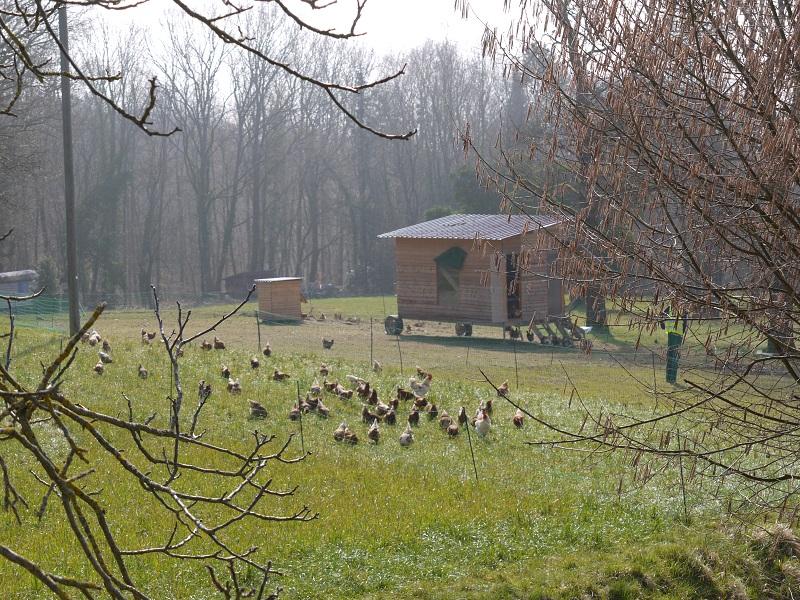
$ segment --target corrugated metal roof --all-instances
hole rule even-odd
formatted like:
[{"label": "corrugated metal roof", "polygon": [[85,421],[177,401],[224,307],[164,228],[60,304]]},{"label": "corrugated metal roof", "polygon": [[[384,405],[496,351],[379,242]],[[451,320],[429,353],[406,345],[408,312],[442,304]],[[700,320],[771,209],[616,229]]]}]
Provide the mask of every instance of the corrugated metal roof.
[{"label": "corrugated metal roof", "polygon": [[276,282],[293,281],[302,280],[302,277],[275,277],[272,278],[255,279],[256,282],[265,282],[272,283]]},{"label": "corrugated metal roof", "polygon": [[468,215],[458,214],[443,217],[381,234],[377,238],[467,239],[473,239],[477,236],[483,239],[500,241],[521,234],[527,225],[527,230],[532,232],[541,227],[550,227],[558,222],[552,217],[535,215],[531,216],[515,215],[510,217],[504,214],[482,215]]},{"label": "corrugated metal roof", "polygon": [[0,282],[5,283],[10,283],[22,281],[34,281],[37,277],[37,272],[34,270],[20,270],[18,271],[13,271],[0,273]]}]

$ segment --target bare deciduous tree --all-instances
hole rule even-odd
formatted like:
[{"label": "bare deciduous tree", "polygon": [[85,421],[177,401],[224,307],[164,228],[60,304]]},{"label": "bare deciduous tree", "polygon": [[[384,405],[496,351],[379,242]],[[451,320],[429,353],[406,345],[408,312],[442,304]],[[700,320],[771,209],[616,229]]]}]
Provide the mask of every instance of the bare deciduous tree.
[{"label": "bare deciduous tree", "polygon": [[[520,25],[510,37],[488,37],[486,51],[505,61],[510,75],[535,89],[527,123],[518,125],[516,144],[506,140],[500,159],[488,173],[506,193],[509,210],[520,210],[519,196],[538,198],[539,211],[551,211],[572,227],[552,272],[569,280],[573,291],[584,295],[594,287],[625,310],[645,332],[656,328],[664,307],[692,317],[696,340],[714,358],[715,372],[682,371],[683,388],[670,392],[667,410],[647,419],[588,411],[583,431],[569,431],[557,423],[546,423],[556,433],[544,443],[583,444],[625,451],[641,474],[648,459],[684,463],[691,477],[720,483],[721,478],[737,478],[742,506],[779,511],[787,520],[797,517],[800,472],[798,394],[800,367],[794,341],[800,306],[800,181],[798,27],[794,5],[710,0],[660,0],[625,4],[608,0],[539,0],[521,3]],[[563,202],[564,182],[556,174],[570,171],[586,188],[584,205]],[[557,165],[542,182],[532,182],[525,170],[532,159]],[[657,393],[642,383],[643,393]],[[528,136],[532,129],[547,135]]]},{"label": "bare deciduous tree", "polygon": [[[67,2],[44,3],[39,0],[27,0],[22,2],[3,2],[0,21],[0,78],[13,84],[0,91],[3,112],[9,113],[26,88],[34,83],[61,76],[60,70],[53,68],[52,49],[63,51],[55,23],[57,11]],[[257,43],[259,36],[256,28],[248,29],[248,21],[242,18],[261,4],[256,0],[233,4],[227,1],[217,2],[198,9],[180,0],[172,0],[173,5],[191,20],[199,24],[226,46],[238,48],[297,79],[322,90],[334,104],[356,124],[378,136],[393,139],[408,139],[414,132],[396,135],[378,131],[346,109],[339,95],[356,94],[391,80],[403,74],[402,69],[388,75],[354,85],[324,80],[296,69],[290,60],[271,54]],[[74,53],[67,52],[72,79],[81,83],[88,92],[105,102],[122,117],[131,121],[151,135],[170,134],[153,128],[150,116],[156,101],[158,85],[155,77],[150,79],[148,88],[149,102],[142,108],[130,108],[122,105],[97,82],[117,81],[120,74],[94,73],[82,64]],[[354,3],[349,23],[341,31],[315,26],[283,2],[276,2],[281,14],[300,30],[306,30],[320,36],[338,39],[356,38],[365,0]],[[136,10],[140,2],[121,3],[116,0],[79,0],[67,3],[72,7],[114,10]],[[324,12],[330,3],[313,0],[304,4],[316,11]]]}]

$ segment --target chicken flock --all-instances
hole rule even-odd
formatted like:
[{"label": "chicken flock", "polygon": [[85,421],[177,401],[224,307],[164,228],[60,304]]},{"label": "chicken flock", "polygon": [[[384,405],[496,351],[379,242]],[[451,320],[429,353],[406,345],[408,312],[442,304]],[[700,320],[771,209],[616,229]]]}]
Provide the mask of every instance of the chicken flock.
[{"label": "chicken flock", "polygon": [[[356,375],[347,374],[341,383],[338,379],[328,380],[332,370],[327,363],[321,363],[318,376],[303,397],[299,395],[287,415],[290,421],[297,421],[312,413],[324,419],[343,411],[347,404],[337,411],[337,400],[349,403],[351,413],[354,407],[351,401],[361,402],[361,420],[366,428],[366,437],[371,443],[379,444],[390,427],[400,426],[402,430],[397,438],[400,446],[407,448],[414,444],[414,430],[426,422],[437,422],[443,433],[450,437],[459,436],[463,428],[470,427],[480,439],[489,436],[493,430],[493,399],[481,400],[471,417],[463,405],[453,416],[428,398],[435,376],[416,366],[416,375],[409,378],[407,386],[396,386],[384,400],[369,380]],[[92,346],[100,346],[94,370],[98,375],[103,375],[107,366],[113,363],[110,342],[93,330],[83,335],[82,341]],[[360,438],[344,417],[333,431],[333,439],[337,442],[357,444]],[[241,383],[226,363],[220,363],[219,373],[226,383],[226,389],[232,396],[244,392]],[[268,411],[261,403],[247,399],[251,418],[268,418]],[[202,340],[200,347],[204,350],[226,350],[225,342],[217,337],[212,341]],[[201,379],[198,392],[202,403],[211,396],[212,385]],[[273,366],[271,379],[280,382],[291,380],[293,376]],[[512,419],[513,426],[520,429],[524,423],[524,413],[518,407]],[[157,337],[157,333],[141,329],[142,344],[149,344]],[[508,398],[508,380],[496,388],[498,397]],[[140,361],[137,371],[138,377],[145,381],[149,371]],[[259,369],[261,360],[257,354],[250,358],[250,369]],[[266,343],[261,353],[267,360],[274,355],[270,344]],[[383,365],[373,360],[372,371],[377,374],[383,372]],[[334,340],[323,338],[324,350],[331,350]],[[324,400],[326,394],[333,400]]]}]

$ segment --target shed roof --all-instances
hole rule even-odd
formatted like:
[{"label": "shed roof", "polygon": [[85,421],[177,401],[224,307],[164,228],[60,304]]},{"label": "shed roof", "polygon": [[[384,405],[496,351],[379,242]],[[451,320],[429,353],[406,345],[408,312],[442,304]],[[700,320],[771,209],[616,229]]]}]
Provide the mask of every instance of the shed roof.
[{"label": "shed roof", "polygon": [[478,237],[488,240],[502,240],[519,235],[526,231],[534,231],[541,227],[549,227],[555,225],[558,221],[552,217],[535,215],[530,216],[498,214],[483,215],[477,214],[454,214],[381,234],[378,238],[456,239],[463,240]]},{"label": "shed roof", "polygon": [[13,271],[0,273],[0,283],[9,283],[23,281],[34,281],[37,277],[37,272],[34,270],[21,270],[17,271]]},{"label": "shed roof", "polygon": [[256,282],[266,282],[271,283],[289,281],[295,281],[302,280],[302,277],[276,277],[272,278],[255,279]]}]

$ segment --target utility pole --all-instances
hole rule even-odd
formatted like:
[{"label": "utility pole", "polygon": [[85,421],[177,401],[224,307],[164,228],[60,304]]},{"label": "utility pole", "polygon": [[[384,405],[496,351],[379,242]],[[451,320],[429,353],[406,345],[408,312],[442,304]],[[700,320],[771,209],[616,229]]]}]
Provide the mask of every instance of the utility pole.
[{"label": "utility pole", "polygon": [[77,244],[75,208],[75,192],[73,162],[71,107],[71,94],[69,73],[70,67],[67,55],[69,51],[66,4],[62,3],[58,9],[59,21],[59,39],[63,48],[61,55],[61,68],[62,120],[64,167],[65,199],[66,211],[67,275],[70,336],[74,336],[81,328],[80,319]]}]

